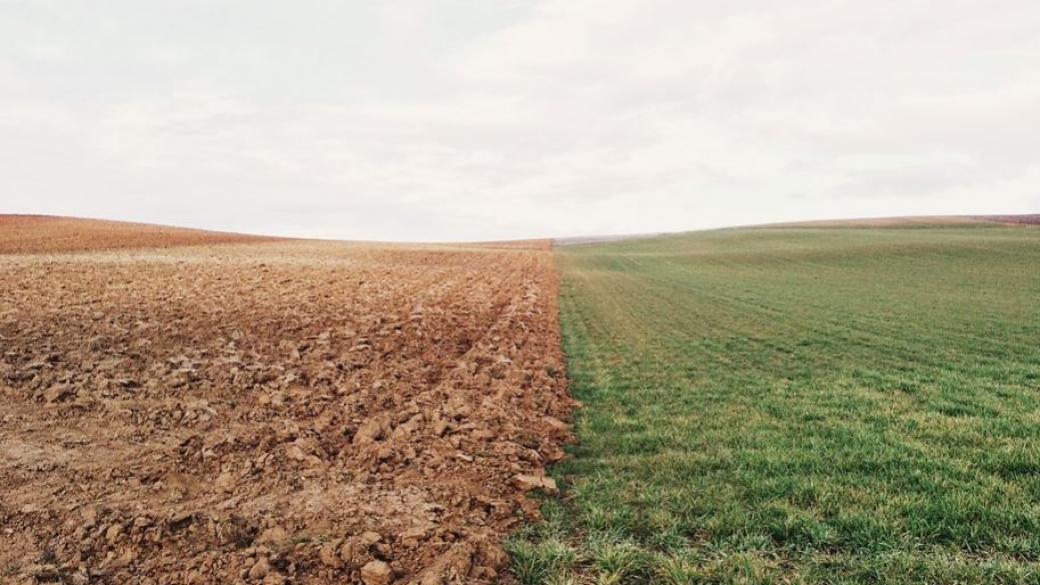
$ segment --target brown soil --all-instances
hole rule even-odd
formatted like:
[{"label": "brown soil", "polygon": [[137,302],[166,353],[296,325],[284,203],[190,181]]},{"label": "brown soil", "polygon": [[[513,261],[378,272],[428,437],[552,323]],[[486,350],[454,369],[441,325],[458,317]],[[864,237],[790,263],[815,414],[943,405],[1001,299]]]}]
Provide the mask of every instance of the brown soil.
[{"label": "brown soil", "polygon": [[[561,458],[573,402],[566,393],[556,307],[557,277],[549,254],[540,250],[345,245],[327,242],[286,241],[148,250],[0,256],[0,506],[0,582],[181,584],[186,583],[487,583],[504,568],[503,536],[538,510],[524,490],[552,488],[543,467]],[[0,249],[26,251],[6,230],[0,232]],[[129,234],[138,245],[151,236]]]},{"label": "brown soil", "polygon": [[15,215],[0,215],[0,254],[56,253],[89,250],[140,248],[166,248],[178,246],[256,241],[268,241],[274,239],[247,235],[103,220],[94,220],[49,216]]},{"label": "brown soil", "polygon": [[519,240],[487,242],[477,242],[465,244],[459,244],[455,246],[484,248],[493,249],[521,249],[550,251],[553,247],[554,240],[550,239],[530,239],[526,240]]}]

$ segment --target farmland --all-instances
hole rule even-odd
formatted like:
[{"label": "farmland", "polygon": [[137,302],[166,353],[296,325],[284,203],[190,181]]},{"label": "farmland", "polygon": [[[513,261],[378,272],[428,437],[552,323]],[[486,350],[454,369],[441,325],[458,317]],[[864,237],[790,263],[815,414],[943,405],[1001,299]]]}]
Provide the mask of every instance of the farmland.
[{"label": "farmland", "polygon": [[47,216],[17,215],[0,215],[0,254],[39,254],[99,250],[146,248],[156,249],[184,246],[269,241],[275,238],[124,222]]},{"label": "farmland", "polygon": [[579,444],[553,472],[564,493],[544,503],[545,523],[526,528],[510,542],[515,574],[522,583],[1036,583],[1040,576],[1040,230],[1018,227],[922,225],[916,228],[793,228],[730,230],[562,249],[557,258],[562,271],[561,317],[572,392],[584,405],[574,425]]},{"label": "farmland", "polygon": [[0,539],[0,583],[133,583],[142,585],[224,583],[489,583],[506,567],[501,538],[538,510],[526,491],[545,482],[542,468],[562,457],[570,411],[557,322],[557,274],[544,242],[517,243],[503,248],[379,245],[266,239],[125,224],[7,217],[0,232]]},{"label": "farmland", "polygon": [[601,238],[553,252],[546,240],[453,245],[406,245],[292,240],[68,218],[0,215],[0,583],[454,584],[1034,583],[1040,580],[1040,236],[1034,216],[825,222],[632,239]]}]

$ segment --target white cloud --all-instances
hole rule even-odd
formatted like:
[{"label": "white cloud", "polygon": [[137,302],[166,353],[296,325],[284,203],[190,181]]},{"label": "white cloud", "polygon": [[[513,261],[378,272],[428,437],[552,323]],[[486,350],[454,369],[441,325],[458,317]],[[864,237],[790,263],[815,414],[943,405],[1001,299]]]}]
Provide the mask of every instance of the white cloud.
[{"label": "white cloud", "polygon": [[670,230],[806,218],[934,213],[1037,212],[1040,166],[1040,5],[1020,0],[993,5],[977,1],[696,2],[673,0],[559,0],[489,3],[472,0],[447,1],[434,10],[425,2],[400,0],[378,4],[312,1],[284,7],[238,2],[186,2],[176,11],[150,11],[137,2],[97,6],[72,0],[49,12],[29,3],[0,5],[0,33],[14,48],[0,50],[0,120],[0,165],[8,185],[0,210],[82,214],[288,234],[384,239],[478,239]]}]

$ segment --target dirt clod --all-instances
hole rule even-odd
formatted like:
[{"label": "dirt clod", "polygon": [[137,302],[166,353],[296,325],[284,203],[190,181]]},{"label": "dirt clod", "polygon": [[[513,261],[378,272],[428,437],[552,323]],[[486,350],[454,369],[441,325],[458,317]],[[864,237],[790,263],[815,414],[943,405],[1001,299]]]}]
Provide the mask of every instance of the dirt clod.
[{"label": "dirt clod", "polygon": [[74,391],[68,384],[58,384],[44,391],[42,395],[44,400],[49,403],[62,402],[74,395]]},{"label": "dirt clod", "polygon": [[256,561],[248,571],[248,578],[255,580],[261,580],[267,576],[271,569],[269,562],[267,558],[262,557]]},{"label": "dirt clod", "polygon": [[361,568],[361,576],[362,580],[365,585],[386,585],[391,582],[392,574],[389,566],[384,562],[376,560],[368,563]]},{"label": "dirt clod", "polygon": [[322,547],[319,553],[319,558],[325,566],[335,569],[342,567],[343,563],[342,559],[339,556],[339,547],[333,542]]},{"label": "dirt clod", "polygon": [[525,491],[540,489],[550,493],[554,493],[558,492],[555,480],[553,478],[545,476],[521,474],[515,477],[515,484],[521,489]]}]

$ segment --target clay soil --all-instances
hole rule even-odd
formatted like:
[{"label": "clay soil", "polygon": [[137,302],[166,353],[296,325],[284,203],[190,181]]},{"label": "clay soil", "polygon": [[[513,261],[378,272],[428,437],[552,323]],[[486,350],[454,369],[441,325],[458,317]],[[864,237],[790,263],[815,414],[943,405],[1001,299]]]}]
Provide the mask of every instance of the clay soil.
[{"label": "clay soil", "polygon": [[129,233],[132,244],[76,233],[64,238],[77,252],[57,254],[50,244],[31,254],[20,231],[2,230],[0,264],[0,583],[197,583],[484,583],[505,579],[504,535],[538,513],[529,489],[554,489],[543,468],[562,457],[573,402],[567,395],[557,320],[557,275],[544,244],[503,249],[383,246],[301,241],[206,241]]}]

